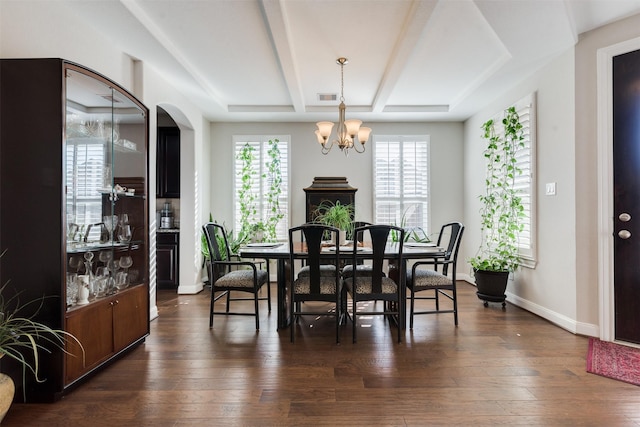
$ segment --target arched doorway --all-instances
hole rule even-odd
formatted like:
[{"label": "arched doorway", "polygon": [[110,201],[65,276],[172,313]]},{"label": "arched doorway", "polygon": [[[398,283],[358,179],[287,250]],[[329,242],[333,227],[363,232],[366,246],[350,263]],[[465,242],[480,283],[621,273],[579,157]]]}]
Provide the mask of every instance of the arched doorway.
[{"label": "arched doorway", "polygon": [[155,302],[158,288],[157,277],[158,270],[157,261],[157,233],[160,228],[159,217],[155,214],[163,208],[166,198],[156,198],[155,186],[157,185],[157,144],[158,128],[172,126],[179,128],[180,162],[180,172],[179,197],[171,198],[171,206],[174,216],[174,226],[179,234],[177,293],[188,294],[196,293],[202,290],[202,284],[200,280],[199,223],[195,220],[200,217],[197,201],[197,185],[195,161],[195,140],[193,127],[186,115],[173,105],[160,103],[157,107],[156,128],[151,130],[151,139],[149,172],[151,187],[150,209],[155,210],[150,213],[152,250],[151,259],[151,301]]}]

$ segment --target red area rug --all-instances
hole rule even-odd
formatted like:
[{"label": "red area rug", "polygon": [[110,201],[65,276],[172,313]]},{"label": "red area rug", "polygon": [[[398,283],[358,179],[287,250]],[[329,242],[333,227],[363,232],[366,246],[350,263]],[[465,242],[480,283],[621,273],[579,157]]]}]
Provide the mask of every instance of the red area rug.
[{"label": "red area rug", "polygon": [[640,349],[603,341],[595,338],[590,338],[589,342],[587,358],[587,372],[618,380],[640,386]]}]

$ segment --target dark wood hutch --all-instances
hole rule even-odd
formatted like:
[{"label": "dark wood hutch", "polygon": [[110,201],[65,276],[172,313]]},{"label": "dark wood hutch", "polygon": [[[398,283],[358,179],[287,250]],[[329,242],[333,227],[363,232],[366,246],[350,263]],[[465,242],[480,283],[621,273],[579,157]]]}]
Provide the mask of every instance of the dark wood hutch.
[{"label": "dark wood hutch", "polygon": [[313,215],[318,206],[325,201],[329,201],[333,203],[338,201],[342,204],[351,204],[355,207],[355,194],[358,189],[349,185],[346,177],[315,177],[311,185],[304,189],[306,196],[306,222],[313,222],[314,218]]},{"label": "dark wood hutch", "polygon": [[[21,366],[5,357],[1,362],[1,370],[11,376],[16,386],[15,399],[22,402],[23,388],[28,402],[55,401],[82,380],[145,339],[149,333],[148,144],[148,109],[130,93],[111,80],[89,69],[62,59],[1,59],[0,64],[0,249],[7,251],[0,261],[0,282],[10,281],[5,299],[13,292],[19,293],[22,303],[44,297],[43,304],[34,319],[54,328],[70,332],[79,339],[85,350],[85,357],[76,345],[66,346],[71,355],[54,348],[48,353],[41,351],[40,375],[46,380],[39,384],[28,371],[24,388]],[[79,304],[72,291],[78,275],[97,276],[99,266],[105,288],[99,288],[95,279],[88,280],[92,293],[87,301]],[[135,231],[132,235],[111,227],[106,218],[115,218]],[[117,278],[122,280],[117,288],[113,286]],[[132,265],[121,259],[131,257]]]}]

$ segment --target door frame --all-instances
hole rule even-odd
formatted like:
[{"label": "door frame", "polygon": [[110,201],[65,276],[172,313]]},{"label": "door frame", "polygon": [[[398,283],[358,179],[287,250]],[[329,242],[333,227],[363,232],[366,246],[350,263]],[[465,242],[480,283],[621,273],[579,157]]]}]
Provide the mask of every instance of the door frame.
[{"label": "door frame", "polygon": [[600,339],[606,341],[615,341],[614,264],[613,218],[614,214],[613,201],[613,107],[612,102],[613,84],[612,79],[613,69],[612,65],[613,57],[640,49],[640,37],[598,49],[597,54],[597,162],[598,202],[598,278]]}]

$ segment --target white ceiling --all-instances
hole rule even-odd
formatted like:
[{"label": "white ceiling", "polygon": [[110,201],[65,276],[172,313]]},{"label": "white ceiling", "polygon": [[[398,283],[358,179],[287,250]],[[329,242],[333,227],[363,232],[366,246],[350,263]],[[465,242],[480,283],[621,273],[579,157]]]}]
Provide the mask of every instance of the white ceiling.
[{"label": "white ceiling", "polygon": [[318,94],[340,94],[340,68],[335,62],[338,57],[347,57],[350,63],[344,67],[344,93],[348,117],[376,121],[464,120],[495,97],[496,92],[513,84],[575,44],[579,34],[605,24],[640,12],[640,0],[171,0],[68,0],[64,3],[90,25],[105,34],[123,51],[155,69],[190,99],[213,121],[312,121],[337,119],[337,101],[318,101]]}]

